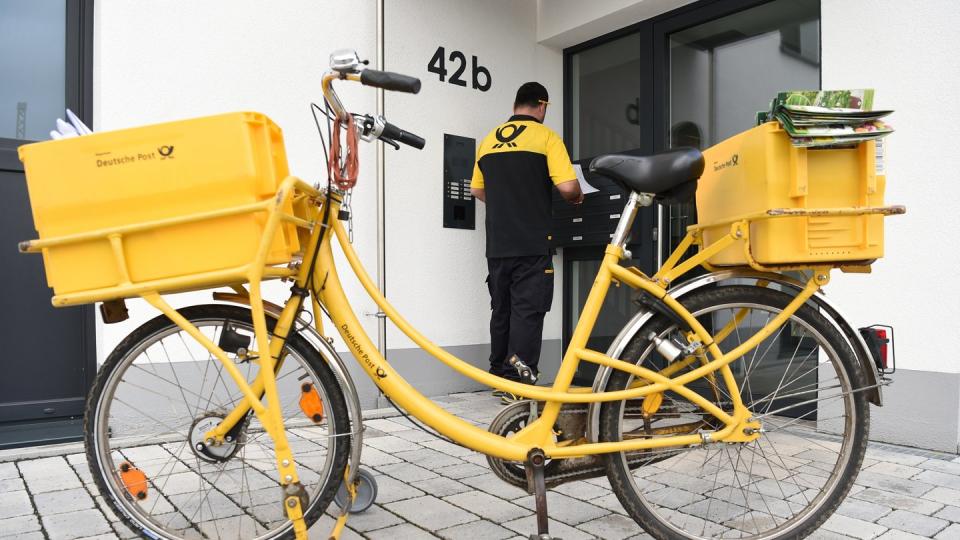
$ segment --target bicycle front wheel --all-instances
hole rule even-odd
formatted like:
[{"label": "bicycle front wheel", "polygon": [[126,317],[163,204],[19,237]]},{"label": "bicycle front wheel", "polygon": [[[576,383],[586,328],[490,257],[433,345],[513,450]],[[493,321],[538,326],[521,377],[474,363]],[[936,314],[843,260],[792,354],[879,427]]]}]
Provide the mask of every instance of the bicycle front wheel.
[{"label": "bicycle front wheel", "polygon": [[[779,330],[730,365],[743,403],[763,426],[760,438],[748,443],[719,443],[608,455],[607,472],[612,487],[628,514],[655,538],[745,538],[763,540],[804,537],[830,516],[853,484],[866,450],[869,409],[863,393],[854,391],[865,386],[864,377],[845,339],[809,304],[796,312]],[[763,287],[725,286],[692,293],[682,302],[715,337],[722,352],[728,352],[750,338],[786,307],[793,297]],[[723,427],[714,417],[669,391],[658,408],[631,402],[610,402],[601,406],[600,435],[604,441],[660,438],[678,434],[716,431]],[[623,360],[662,370],[667,364],[647,338],[653,333],[662,338],[684,336],[669,319],[657,315],[644,326],[624,351]],[[687,385],[723,409],[732,412],[732,399],[718,372],[715,378],[704,378]],[[626,389],[635,379],[623,371],[611,375],[606,391]],[[682,367],[678,374],[699,367],[706,358],[701,357]]]},{"label": "bicycle front wheel", "polygon": [[[244,397],[216,358],[163,315],[142,325],[118,345],[100,370],[88,398],[84,426],[88,464],[98,488],[117,515],[145,537],[175,538],[264,539],[293,538],[293,529],[282,508],[282,497],[273,442],[251,411],[219,446],[208,446],[202,435],[227,415]],[[337,380],[318,352],[296,334],[289,337],[276,378],[284,422],[300,478],[310,500],[304,512],[308,527],[326,510],[341,482],[349,451],[349,423],[344,399]],[[236,306],[210,305],[185,308],[179,312],[215,343],[233,341],[233,349],[255,348],[250,310]],[[259,364],[252,359],[228,353],[249,384],[256,378]],[[315,392],[322,406],[302,409],[299,402],[305,391]],[[271,331],[275,321],[267,317]]]}]

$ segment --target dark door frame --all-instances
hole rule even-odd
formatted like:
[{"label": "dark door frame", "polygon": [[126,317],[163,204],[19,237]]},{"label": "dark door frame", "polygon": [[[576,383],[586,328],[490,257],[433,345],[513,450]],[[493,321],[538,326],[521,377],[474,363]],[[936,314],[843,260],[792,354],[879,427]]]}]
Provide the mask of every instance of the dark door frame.
[{"label": "dark door frame", "polygon": [[[668,40],[671,33],[691,27],[765,4],[775,0],[701,0],[660,15],[622,28],[565,49],[563,53],[563,137],[570,155],[574,155],[573,141],[572,55],[631,34],[639,34],[641,45],[647,51],[641,55],[642,85],[640,89],[640,105],[641,153],[652,153],[666,150],[669,145],[669,51]],[[577,250],[568,256],[566,248],[563,255],[564,261],[562,344],[565,351],[571,332],[567,324],[571,312],[569,303],[572,299],[565,297],[568,290],[569,263],[578,260],[586,260],[594,253],[598,259],[602,257],[602,247],[595,250]],[[653,220],[659,236],[669,239],[664,221],[671,219],[669,206],[664,206],[661,212],[657,212],[662,218]],[[666,257],[672,249],[665,240],[660,254],[654,246],[654,262]],[[578,156],[578,159],[585,160],[596,156]]]},{"label": "dark door frame", "polygon": [[[65,106],[73,111],[89,126],[93,126],[93,56],[94,0],[63,0],[66,5],[65,36]],[[82,309],[81,326],[82,342],[77,344],[83,364],[81,372],[83,387],[89,388],[95,376],[97,367],[95,310],[92,304],[73,309]],[[25,170],[17,155],[17,147],[33,141],[4,138],[0,138],[0,171],[16,173],[21,173]],[[67,409],[77,411],[81,414],[85,395],[56,401],[72,403]],[[19,309],[30,309],[30,306],[20,306]]]}]

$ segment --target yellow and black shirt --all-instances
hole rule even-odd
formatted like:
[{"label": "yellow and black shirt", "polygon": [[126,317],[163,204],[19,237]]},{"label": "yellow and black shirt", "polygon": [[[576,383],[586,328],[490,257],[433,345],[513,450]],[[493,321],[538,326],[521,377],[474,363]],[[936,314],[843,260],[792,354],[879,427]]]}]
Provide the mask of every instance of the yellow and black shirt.
[{"label": "yellow and black shirt", "polygon": [[493,258],[548,254],[551,219],[551,191],[552,185],[576,179],[569,156],[560,136],[531,116],[515,114],[505,123],[492,130],[480,144],[470,187],[484,189],[486,197],[486,257]]}]

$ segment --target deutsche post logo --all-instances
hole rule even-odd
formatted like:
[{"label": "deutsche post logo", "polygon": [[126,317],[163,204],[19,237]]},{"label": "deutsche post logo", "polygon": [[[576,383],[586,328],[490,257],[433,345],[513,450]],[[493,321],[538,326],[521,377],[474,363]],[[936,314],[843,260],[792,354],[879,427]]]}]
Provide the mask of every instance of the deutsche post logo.
[{"label": "deutsche post logo", "polygon": [[170,145],[166,145],[164,146],[160,146],[157,150],[161,157],[161,159],[172,159],[173,157],[174,146]]},{"label": "deutsche post logo", "polygon": [[517,144],[513,141],[525,130],[527,126],[523,125],[518,126],[512,123],[503,125],[496,130],[495,136],[500,143],[494,145],[493,148],[496,149],[500,148],[506,145],[508,147],[517,147]]}]

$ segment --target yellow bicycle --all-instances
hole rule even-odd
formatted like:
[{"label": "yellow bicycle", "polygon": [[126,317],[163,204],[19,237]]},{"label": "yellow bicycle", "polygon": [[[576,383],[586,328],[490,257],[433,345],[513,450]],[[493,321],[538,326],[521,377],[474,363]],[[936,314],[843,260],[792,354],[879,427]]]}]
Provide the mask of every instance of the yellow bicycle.
[{"label": "yellow bicycle", "polygon": [[[614,178],[630,194],[552,385],[537,387],[521,360],[514,363],[525,382],[499,378],[452,356],[413,328],[382,295],[360,262],[342,222],[349,191],[330,184],[323,190],[289,175],[256,202],[46,236],[40,222],[40,190],[31,184],[31,198],[41,238],[20,244],[23,252],[43,252],[51,277],[56,255],[94,245],[110,267],[106,284],[55,291],[54,306],[102,301],[107,322],[124,318],[123,298],[141,297],[163,313],[127,336],[107,358],[88,397],[84,437],[93,480],[119,517],[147,538],[306,538],[306,530],[323,515],[342,483],[355,498],[364,429],[356,389],[327,332],[335,328],[362,369],[392,402],[449,441],[485,454],[497,476],[536,495],[537,539],[549,539],[546,489],[566,482],[605,475],[625,511],[656,538],[790,538],[808,535],[828,518],[851,487],[865,454],[870,402],[880,405],[881,357],[819,292],[839,262],[766,266],[752,256],[750,239],[759,224],[781,220],[878,217],[903,212],[901,207],[863,206],[768,210],[690,227],[685,239],[652,277],[622,264],[637,209],[695,186],[705,164],[698,151],[687,149],[647,157],[607,156],[594,160],[592,171]],[[333,255],[336,241],[355,277],[391,322],[444,365],[477,382],[527,398],[502,410],[487,430],[454,416],[417,391],[381,356],[362,327],[344,291]],[[149,275],[150,265],[135,268],[134,252],[169,230],[248,218],[260,228],[260,239],[243,264],[170,276]],[[421,140],[376,117],[347,114],[331,84],[341,80],[416,94],[418,79],[365,68],[354,53],[338,53],[322,82],[335,127],[352,136],[423,146]],[[588,349],[587,342],[610,286],[634,289],[639,310],[606,352]],[[232,290],[213,294],[218,303],[175,309],[163,298],[165,293],[226,286]],[[263,300],[262,282],[279,278],[291,282],[291,295],[282,307]],[[596,363],[601,369],[591,389],[571,386],[579,362]],[[347,182],[354,145],[341,157],[334,151],[333,177]],[[279,238],[298,242],[299,250],[285,261],[275,250]],[[717,268],[710,264],[721,254],[737,253],[743,264]],[[39,177],[28,146],[22,151],[30,183]],[[350,512],[350,500],[339,513],[332,536],[339,537]],[[713,271],[678,285],[679,278],[699,265]],[[222,247],[201,245],[184,264]],[[36,144],[62,153],[72,141]],[[171,144],[160,156],[184,159]],[[127,165],[120,157],[98,168]],[[63,280],[82,271],[74,266]]]}]

